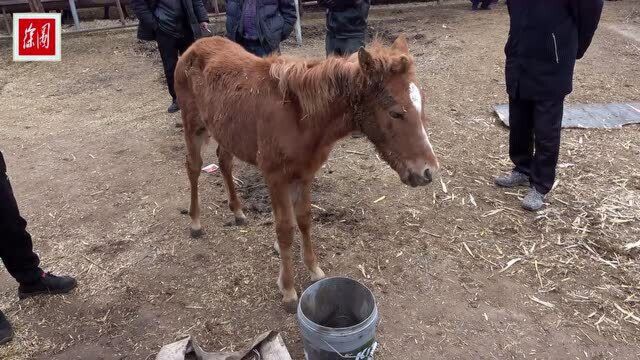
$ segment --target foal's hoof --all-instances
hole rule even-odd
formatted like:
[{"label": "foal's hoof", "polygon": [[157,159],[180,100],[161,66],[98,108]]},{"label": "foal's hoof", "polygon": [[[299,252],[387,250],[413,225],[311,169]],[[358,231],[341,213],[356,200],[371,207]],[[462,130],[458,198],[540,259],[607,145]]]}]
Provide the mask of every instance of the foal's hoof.
[{"label": "foal's hoof", "polygon": [[243,226],[247,224],[247,220],[246,217],[235,217],[235,225],[238,226]]},{"label": "foal's hoof", "polygon": [[316,267],[315,269],[311,271],[311,275],[310,278],[312,283],[314,283],[325,278],[326,276],[324,272],[320,267]]},{"label": "foal's hoof", "polygon": [[191,229],[191,231],[190,233],[192,238],[200,238],[204,233],[205,232],[201,229]]},{"label": "foal's hoof", "polygon": [[283,303],[285,311],[290,314],[295,314],[297,311],[298,304],[298,300],[296,299],[294,300],[284,301]]}]

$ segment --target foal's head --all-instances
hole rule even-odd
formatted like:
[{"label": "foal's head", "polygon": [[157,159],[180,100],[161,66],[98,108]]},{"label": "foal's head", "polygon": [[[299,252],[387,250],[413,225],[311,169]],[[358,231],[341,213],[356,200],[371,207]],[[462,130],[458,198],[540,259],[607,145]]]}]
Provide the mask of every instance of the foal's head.
[{"label": "foal's head", "polygon": [[416,84],[414,60],[409,53],[407,41],[404,37],[399,37],[389,49],[376,43],[368,50],[361,48],[357,55],[362,74],[365,78],[365,88],[356,113],[356,122],[360,129],[376,147],[383,158],[399,175],[403,183],[414,187],[428,185],[440,165],[434,153],[425,129],[426,118],[423,112],[423,100],[421,92]]}]

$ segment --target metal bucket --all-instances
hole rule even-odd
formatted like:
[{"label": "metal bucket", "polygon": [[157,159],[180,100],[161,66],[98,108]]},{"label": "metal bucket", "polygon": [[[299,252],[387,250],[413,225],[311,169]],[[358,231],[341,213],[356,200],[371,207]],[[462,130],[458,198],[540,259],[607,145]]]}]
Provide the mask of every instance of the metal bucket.
[{"label": "metal bucket", "polygon": [[342,359],[371,360],[377,347],[375,339],[375,334],[379,316],[377,306],[373,295],[368,288],[356,281],[348,278],[334,277],[320,280],[305,290],[300,299],[297,312],[297,317],[303,340],[306,360],[335,360]]}]

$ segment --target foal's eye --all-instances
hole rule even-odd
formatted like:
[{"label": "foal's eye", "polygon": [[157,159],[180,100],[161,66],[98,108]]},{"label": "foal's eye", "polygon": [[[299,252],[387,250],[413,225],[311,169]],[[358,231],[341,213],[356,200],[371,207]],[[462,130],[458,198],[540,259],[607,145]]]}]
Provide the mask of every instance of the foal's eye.
[{"label": "foal's eye", "polygon": [[389,112],[389,113],[392,118],[396,119],[400,119],[404,118],[404,112],[392,111]]}]

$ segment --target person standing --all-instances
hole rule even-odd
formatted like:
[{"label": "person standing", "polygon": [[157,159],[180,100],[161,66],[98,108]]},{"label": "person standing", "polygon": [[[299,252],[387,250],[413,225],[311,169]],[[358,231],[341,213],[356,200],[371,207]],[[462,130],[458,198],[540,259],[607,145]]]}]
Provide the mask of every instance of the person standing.
[{"label": "person standing", "polygon": [[359,48],[365,46],[365,37],[367,30],[367,22],[370,6],[370,0],[319,0],[318,4],[326,9],[326,37],[325,42],[327,55],[348,56],[358,51]]},{"label": "person standing", "polygon": [[506,61],[505,70],[510,116],[509,154],[514,166],[511,173],[494,179],[497,186],[508,187],[528,185],[530,189],[521,204],[526,210],[537,211],[543,207],[545,195],[550,192],[554,184],[559,153],[564,100],[572,91],[573,72],[576,60],[582,58],[590,45],[602,14],[603,0],[508,0],[510,23],[509,37],[505,47]]},{"label": "person standing", "polygon": [[131,5],[139,20],[138,31],[138,39],[148,41],[155,40],[158,45],[169,93],[172,98],[172,102],[168,109],[168,113],[174,113],[180,110],[176,100],[176,95],[174,89],[174,73],[178,58],[194,41],[209,32],[207,25],[209,21],[207,12],[202,0],[131,0]]},{"label": "person standing", "polygon": [[261,57],[280,52],[280,43],[288,38],[292,32],[297,19],[297,15],[294,0],[226,0],[226,34],[229,39],[241,45],[249,52],[257,56]]},{"label": "person standing", "polygon": [[[43,294],[60,294],[67,293],[76,287],[77,283],[74,278],[67,276],[56,276],[41,269],[39,258],[33,251],[31,235],[26,230],[27,223],[21,216],[6,171],[6,166],[2,152],[0,150],[0,256],[9,273],[19,283],[18,294],[20,299]],[[4,344],[11,340],[13,336],[12,326],[3,313],[0,310],[0,345]]]},{"label": "person standing", "polygon": [[[367,29],[367,22],[370,6],[370,0],[319,0],[318,4],[326,9],[326,30],[325,47],[327,56],[348,56],[358,51],[359,48],[365,46],[365,40]],[[356,131],[351,134],[352,138],[360,138],[364,136],[361,132]]]}]

